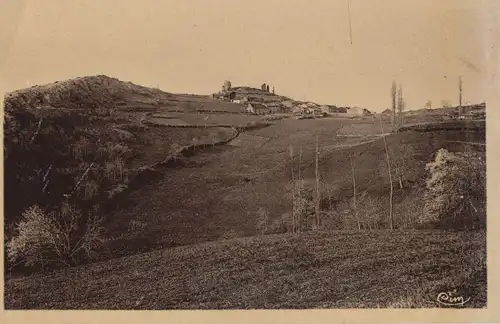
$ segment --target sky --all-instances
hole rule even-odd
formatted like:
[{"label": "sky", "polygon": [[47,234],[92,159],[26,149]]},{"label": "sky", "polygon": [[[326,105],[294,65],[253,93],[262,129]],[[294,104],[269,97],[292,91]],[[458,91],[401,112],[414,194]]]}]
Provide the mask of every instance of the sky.
[{"label": "sky", "polygon": [[477,103],[486,100],[487,64],[484,33],[485,11],[484,0],[350,0],[352,39],[351,43],[347,0],[255,0],[251,1],[227,0],[43,0],[0,0],[0,90],[8,91],[80,76],[103,74],[147,86],[157,86],[166,92],[208,94],[219,91],[225,79],[230,80],[233,86],[244,85],[258,87],[265,82],[275,87],[277,94],[324,104],[358,106],[380,112],[391,105],[390,88],[393,80],[401,84],[408,109],[420,109],[430,99],[437,108],[443,100],[458,105],[458,77],[463,76],[464,102]]}]

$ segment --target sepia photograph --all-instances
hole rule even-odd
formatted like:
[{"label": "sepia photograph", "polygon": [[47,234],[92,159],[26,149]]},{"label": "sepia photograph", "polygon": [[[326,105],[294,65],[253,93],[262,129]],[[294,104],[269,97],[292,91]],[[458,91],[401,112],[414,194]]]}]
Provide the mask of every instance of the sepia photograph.
[{"label": "sepia photograph", "polygon": [[282,310],[343,309],[487,309],[491,271],[487,271],[486,118],[489,75],[486,2],[469,0],[394,0],[374,1],[346,0],[164,1],[78,0],[8,1],[2,3],[0,70],[3,101],[3,273],[4,310]]}]

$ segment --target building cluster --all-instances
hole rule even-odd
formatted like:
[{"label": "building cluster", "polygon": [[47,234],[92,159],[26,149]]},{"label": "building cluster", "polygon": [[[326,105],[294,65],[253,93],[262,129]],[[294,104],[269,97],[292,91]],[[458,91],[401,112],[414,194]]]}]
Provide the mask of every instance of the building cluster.
[{"label": "building cluster", "polygon": [[274,86],[272,94],[268,91],[268,85],[264,84],[258,89],[247,87],[231,87],[230,83],[226,81],[221,92],[214,94],[213,97],[217,99],[241,105],[242,113],[247,113],[261,115],[266,114],[289,113],[300,115],[324,116],[329,115],[351,117],[360,117],[373,115],[370,111],[366,109],[357,107],[339,107],[332,105],[321,105],[311,102],[300,102],[292,100],[282,100],[282,97],[274,95]]}]

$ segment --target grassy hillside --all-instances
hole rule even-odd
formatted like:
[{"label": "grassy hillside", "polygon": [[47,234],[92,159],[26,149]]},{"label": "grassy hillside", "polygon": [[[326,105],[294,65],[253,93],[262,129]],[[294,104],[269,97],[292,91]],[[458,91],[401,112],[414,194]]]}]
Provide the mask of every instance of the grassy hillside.
[{"label": "grassy hillside", "polygon": [[61,81],[44,85],[38,85],[28,88],[8,93],[5,98],[6,109],[12,108],[14,109],[27,106],[32,107],[47,107],[93,109],[98,109],[105,105],[114,105],[132,102],[146,104],[156,104],[172,98],[172,95],[157,89],[149,88],[137,85],[130,82],[124,82],[117,79],[102,75],[84,77]]},{"label": "grassy hillside", "polygon": [[308,308],[374,308],[378,307],[401,308],[442,307],[436,300],[438,293],[457,290],[456,294],[471,299],[464,307],[486,307],[486,253],[484,233],[472,232],[410,231],[369,231],[365,232],[321,232],[297,235],[275,235],[223,241],[161,250],[70,269],[20,278],[6,279],[6,309],[141,309]]},{"label": "grassy hillside", "polygon": [[[183,245],[224,238],[259,234],[258,224],[262,217],[268,217],[271,222],[278,219],[291,211],[290,180],[291,165],[288,147],[293,146],[295,151],[294,166],[297,176],[298,170],[299,151],[302,146],[301,177],[308,182],[314,182],[314,169],[315,135],[319,131],[322,208],[325,230],[354,229],[349,205],[352,198],[352,186],[350,154],[355,165],[358,195],[366,191],[368,196],[381,202],[374,213],[380,217],[377,227],[387,228],[389,185],[384,169],[385,151],[383,140],[376,136],[377,125],[336,120],[306,120],[302,121],[287,119],[265,128],[247,131],[227,146],[190,157],[186,167],[165,170],[159,173],[155,182],[129,194],[126,205],[122,205],[110,215],[113,225],[113,254],[123,255],[156,248]],[[404,162],[408,167],[405,173],[403,190],[395,182],[395,221],[398,228],[414,227],[414,219],[421,208],[427,175],[425,164],[433,159],[436,150],[443,147],[455,152],[473,150],[485,155],[483,146],[471,146],[463,142],[484,142],[484,132],[443,132],[426,133],[406,132],[387,136],[387,143],[393,155],[403,144],[408,152],[400,162]],[[356,137],[346,136],[363,129],[366,134]],[[141,225],[130,230],[129,223]]]}]

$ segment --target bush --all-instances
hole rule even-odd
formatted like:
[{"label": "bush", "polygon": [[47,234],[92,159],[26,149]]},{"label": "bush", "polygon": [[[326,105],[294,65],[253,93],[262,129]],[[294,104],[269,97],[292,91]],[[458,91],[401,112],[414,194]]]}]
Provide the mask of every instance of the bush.
[{"label": "bush", "polygon": [[382,201],[378,198],[370,196],[365,192],[363,192],[358,199],[356,206],[356,213],[357,219],[355,220],[360,222],[360,227],[363,229],[376,229],[385,228],[387,221],[383,218],[384,215]]},{"label": "bush", "polygon": [[176,161],[182,158],[182,153],[184,149],[185,148],[181,145],[177,143],[173,143],[169,151],[169,154],[172,159]]},{"label": "bush", "polygon": [[292,232],[292,221],[291,214],[289,213],[282,214],[281,216],[273,220],[271,219],[267,209],[260,207],[257,212],[257,229],[260,235],[269,234],[280,234],[290,232]]},{"label": "bush", "polygon": [[285,233],[292,232],[292,224],[291,215],[290,213],[286,213],[284,214],[283,214],[279,217],[269,224],[268,228],[267,233],[272,234],[280,234]]},{"label": "bush", "polygon": [[267,210],[262,207],[258,209],[257,214],[257,230],[258,230],[260,234],[267,234],[269,230],[269,224],[270,220],[269,218],[269,214]]},{"label": "bush", "polygon": [[44,212],[40,207],[36,205],[29,208],[23,213],[21,221],[15,227],[16,234],[7,243],[7,251],[8,261],[12,264],[22,263],[29,267],[39,266],[43,267],[48,264],[55,263],[67,265],[76,263],[83,258],[91,259],[95,256],[95,252],[104,241],[103,229],[101,225],[101,220],[97,215],[97,209],[85,214],[65,202],[58,211],[48,213]]},{"label": "bush", "polygon": [[434,161],[427,164],[426,169],[430,174],[430,178],[427,180],[425,196],[424,211],[419,219],[419,223],[423,225],[433,225],[446,228],[473,228],[485,226],[485,191],[486,179],[485,175],[486,171],[484,158],[477,154],[469,153],[452,153],[444,149],[440,149],[437,153]]},{"label": "bush", "polygon": [[312,188],[312,184],[308,184],[303,180],[297,180],[295,183],[295,192],[293,204],[295,218],[298,222],[299,232],[308,231],[312,230],[314,226],[315,210],[315,206],[314,189]]}]

